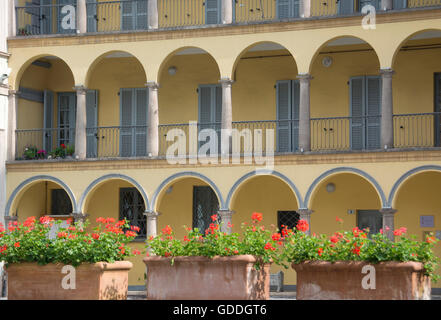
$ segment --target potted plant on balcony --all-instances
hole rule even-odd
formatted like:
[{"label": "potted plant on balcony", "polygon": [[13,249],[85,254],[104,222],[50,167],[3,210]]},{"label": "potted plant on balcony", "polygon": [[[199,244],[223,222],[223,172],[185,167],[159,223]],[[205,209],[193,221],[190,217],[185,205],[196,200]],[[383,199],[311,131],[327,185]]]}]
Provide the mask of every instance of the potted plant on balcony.
[{"label": "potted plant on balcony", "polygon": [[68,219],[68,228],[59,228],[54,238],[49,236],[50,230],[62,221],[54,221],[51,217],[43,216],[39,221],[34,217],[28,218],[23,224],[15,222],[11,223],[6,230],[0,226],[0,259],[6,261],[6,270],[8,277],[8,299],[12,300],[21,299],[31,300],[62,299],[68,300],[87,299],[126,299],[128,287],[128,272],[132,267],[132,263],[123,259],[133,254],[139,254],[139,251],[130,252],[126,245],[136,237],[136,231],[130,230],[122,231],[130,227],[126,220],[116,222],[111,218],[106,219],[102,218],[98,219],[99,225],[90,233],[85,232],[88,222],[74,224]]},{"label": "potted plant on balcony", "polygon": [[381,232],[368,237],[368,230],[360,230],[354,227],[351,231],[337,232],[329,238],[325,235],[318,236],[314,234],[310,236],[305,233],[309,227],[306,221],[301,220],[297,226],[297,232],[292,232],[285,240],[285,247],[280,260],[290,263],[297,274],[297,300],[330,299],[392,300],[403,299],[430,299],[431,279],[436,281],[438,277],[434,272],[437,264],[437,257],[433,254],[432,249],[437,240],[433,237],[429,237],[423,242],[416,241],[415,236],[406,237],[407,229],[401,228],[394,231],[396,238],[393,242]]},{"label": "potted plant on balcony", "polygon": [[75,149],[73,145],[67,145],[65,149],[66,158],[69,159],[73,159],[73,154],[74,156]]},{"label": "potted plant on balcony", "polygon": [[244,300],[255,299],[269,299],[269,270],[272,260],[279,252],[278,243],[281,243],[279,237],[274,235],[258,223],[262,220],[262,213],[253,213],[252,224],[241,224],[244,231],[241,236],[236,233],[228,234],[221,231],[216,214],[211,217],[213,221],[203,236],[198,229],[186,228],[188,233],[183,240],[176,239],[171,226],[166,226],[160,235],[148,239],[147,246],[153,256],[148,256],[144,258],[147,269],[146,285],[147,289],[147,299],[213,300],[238,299]]}]

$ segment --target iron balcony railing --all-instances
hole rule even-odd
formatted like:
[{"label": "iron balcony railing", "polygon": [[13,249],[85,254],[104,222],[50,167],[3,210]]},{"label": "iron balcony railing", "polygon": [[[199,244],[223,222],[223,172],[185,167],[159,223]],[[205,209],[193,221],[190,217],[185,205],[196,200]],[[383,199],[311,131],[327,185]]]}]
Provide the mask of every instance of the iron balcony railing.
[{"label": "iron balcony railing", "polygon": [[[373,116],[312,118],[310,122],[311,144],[311,151],[317,152],[324,151],[379,150],[381,135],[381,118],[378,114]],[[232,155],[247,155],[274,153],[278,154],[299,152],[299,120],[259,120],[257,121],[236,121],[232,123],[233,131],[231,149]],[[107,126],[86,129],[87,143],[87,158],[146,157],[148,126]],[[194,156],[198,154],[199,150],[213,138],[217,139],[218,152],[221,152],[221,122],[203,124],[194,122],[177,124],[160,124],[158,130],[159,156],[164,157],[171,155],[175,157],[182,156]],[[424,148],[441,146],[441,111],[431,113],[403,114],[394,114],[393,119],[394,148]],[[44,150],[46,157],[53,151],[62,144],[74,146],[75,128],[56,128],[54,129],[24,129],[16,130],[16,149],[17,159],[26,159],[25,151],[30,149],[38,151]],[[213,131],[205,131],[205,135],[199,135],[203,129],[213,129]],[[45,158],[40,153],[39,158]]]},{"label": "iron balcony railing", "polygon": [[[233,11],[232,24],[251,24],[263,22],[282,21],[289,19],[306,19],[318,17],[334,17],[360,14],[362,4],[360,0],[311,0],[311,6],[309,11],[302,15],[301,8],[301,0],[231,0]],[[110,32],[140,30],[148,30],[148,0],[87,0],[86,4],[87,20],[87,32]],[[50,5],[27,2],[25,6],[16,6],[17,36],[34,35],[76,33],[75,9],[73,15],[73,19],[69,19],[71,12],[70,7],[76,8],[76,0],[71,0],[64,4]],[[201,26],[222,24],[222,1],[218,0],[158,0],[158,28],[163,29]],[[419,8],[436,8],[441,6],[441,0],[393,0],[393,11]],[[373,5],[379,12],[381,0],[362,3]]]},{"label": "iron balcony railing", "polygon": [[76,1],[71,1],[71,4],[35,4],[32,2],[25,2],[25,6],[15,6],[16,16],[16,20],[17,36],[41,35],[52,34],[69,34],[76,33]]}]

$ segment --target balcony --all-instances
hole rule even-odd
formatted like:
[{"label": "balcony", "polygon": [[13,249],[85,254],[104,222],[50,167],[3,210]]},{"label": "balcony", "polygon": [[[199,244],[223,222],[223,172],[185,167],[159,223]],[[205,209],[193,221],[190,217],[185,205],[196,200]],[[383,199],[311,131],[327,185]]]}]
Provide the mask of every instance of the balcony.
[{"label": "balcony", "polygon": [[[18,2],[16,9],[16,36],[23,36],[57,34],[96,33],[159,30],[202,27],[222,24],[233,25],[253,24],[294,20],[303,20],[327,17],[327,18],[356,15],[360,15],[362,7],[369,4],[380,12],[380,0],[363,1],[358,0],[232,0],[231,7],[228,0],[162,0],[152,1],[153,5],[149,5],[148,0],[109,0],[105,1],[91,0],[64,0],[54,4],[45,1],[27,2],[23,0]],[[387,10],[395,12],[406,10],[440,8],[441,0],[390,0],[390,6]],[[85,8],[81,12],[79,3],[85,1]],[[76,25],[76,14],[80,15],[78,20],[80,25]],[[228,9],[224,10],[223,5],[229,5]]]}]

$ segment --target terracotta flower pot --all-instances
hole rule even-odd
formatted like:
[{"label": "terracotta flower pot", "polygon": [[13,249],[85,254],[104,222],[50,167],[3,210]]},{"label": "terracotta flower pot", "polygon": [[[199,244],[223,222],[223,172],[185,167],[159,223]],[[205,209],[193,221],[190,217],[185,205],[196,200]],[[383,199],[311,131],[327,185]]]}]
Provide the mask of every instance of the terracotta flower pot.
[{"label": "terracotta flower pot", "polygon": [[[424,271],[422,263],[416,262],[383,262],[376,264],[358,261],[340,261],[336,262],[316,261],[309,261],[298,264],[291,264],[297,275],[297,300],[343,300],[347,299],[352,300],[401,300],[430,299],[431,286],[430,277],[424,275]],[[367,268],[362,272],[363,267],[368,265],[374,268]]]},{"label": "terracotta flower pot", "polygon": [[[94,264],[82,264],[75,268],[75,289],[63,289],[62,284],[63,278],[71,275],[71,272],[62,273],[63,264],[49,264],[41,266],[35,263],[30,263],[10,264],[6,269],[8,276],[8,300],[121,300],[127,298],[128,284],[128,273],[134,264],[128,261],[118,261],[114,263],[99,262]],[[69,284],[74,281],[64,280]]]},{"label": "terracotta flower pot", "polygon": [[175,257],[173,266],[170,258],[158,257],[159,256],[145,257],[143,260],[147,267],[147,299],[182,300],[239,300],[269,299],[269,272],[270,264],[262,265],[259,271],[255,269],[256,257],[249,255],[241,255],[237,256],[208,258],[204,257]]}]

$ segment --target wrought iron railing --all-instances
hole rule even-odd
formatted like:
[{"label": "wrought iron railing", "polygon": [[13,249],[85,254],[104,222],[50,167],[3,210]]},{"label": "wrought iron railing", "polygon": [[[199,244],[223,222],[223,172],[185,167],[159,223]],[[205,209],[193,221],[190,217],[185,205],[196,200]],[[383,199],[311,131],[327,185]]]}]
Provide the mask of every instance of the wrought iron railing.
[{"label": "wrought iron railing", "polygon": [[395,114],[393,118],[394,128],[394,147],[397,148],[420,147],[431,147],[439,145],[440,141],[441,116],[441,112],[435,112],[433,113],[405,114]]},{"label": "wrought iron railing", "polygon": [[351,147],[350,139],[351,117],[332,117],[330,118],[317,118],[311,119],[311,150],[349,150]]},{"label": "wrought iron railing", "polygon": [[72,4],[63,4],[37,5],[27,1],[25,6],[15,6],[16,16],[17,36],[42,35],[45,34],[67,34],[76,33],[76,1],[73,1]]},{"label": "wrought iron railing", "polygon": [[16,139],[16,159],[27,159],[35,157],[36,159],[48,157],[52,152],[63,144],[65,146],[74,146],[75,134],[75,128],[51,128],[47,129],[20,129],[15,131]]},{"label": "wrought iron railing", "polygon": [[107,1],[101,1],[89,2],[86,4],[87,18],[87,32],[106,32],[119,31],[142,30],[147,30],[148,12],[148,0],[109,0]]}]

